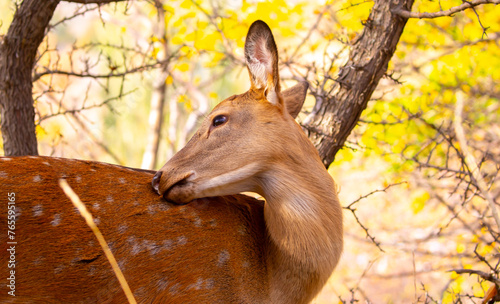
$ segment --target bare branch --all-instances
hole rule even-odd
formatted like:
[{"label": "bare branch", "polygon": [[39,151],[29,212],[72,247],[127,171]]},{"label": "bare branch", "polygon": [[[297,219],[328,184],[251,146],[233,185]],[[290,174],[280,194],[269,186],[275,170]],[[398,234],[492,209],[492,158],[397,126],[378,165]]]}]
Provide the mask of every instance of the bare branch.
[{"label": "bare branch", "polygon": [[463,11],[470,8],[473,8],[479,5],[486,4],[500,4],[500,0],[473,0],[469,1],[466,1],[461,5],[443,11],[428,13],[430,12],[423,12],[421,13],[405,10],[399,7],[391,11],[405,18],[417,18],[421,19],[426,18],[435,18],[447,16],[451,16],[456,13]]},{"label": "bare branch", "polygon": [[462,126],[462,120],[463,100],[463,96],[460,92],[457,94],[454,121],[454,125],[455,131],[457,138],[460,143],[463,153],[465,157],[465,162],[471,173],[473,177],[476,181],[477,186],[480,190],[489,204],[493,216],[496,222],[498,228],[500,231],[500,218],[498,214],[494,200],[490,193],[489,194],[488,188],[482,176],[481,172],[473,155],[469,151],[467,143]]},{"label": "bare branch", "polygon": [[496,284],[494,285],[500,286],[500,280],[493,275],[494,274],[484,272],[482,271],[470,269],[453,269],[449,272],[453,271],[457,273],[458,274],[473,274],[477,275],[486,280],[492,282]]},{"label": "bare branch", "polygon": [[371,195],[375,193],[381,192],[385,192],[385,191],[393,186],[399,185],[407,182],[404,182],[406,181],[402,182],[401,182],[389,185],[383,189],[378,189],[371,192],[365,195],[361,196],[350,204],[347,206],[343,208],[350,211],[351,211],[353,215],[357,222],[360,226],[365,232],[366,233],[366,237],[370,239],[379,249],[380,251],[385,252],[381,247],[379,242],[375,240],[375,237],[370,234],[368,228],[363,225],[360,220],[355,211],[357,210],[352,206],[361,200],[366,198]]},{"label": "bare branch", "polygon": [[65,0],[63,1],[72,3],[89,4],[99,4],[99,5],[103,4],[107,4],[116,2],[120,2],[129,1],[127,0]]}]

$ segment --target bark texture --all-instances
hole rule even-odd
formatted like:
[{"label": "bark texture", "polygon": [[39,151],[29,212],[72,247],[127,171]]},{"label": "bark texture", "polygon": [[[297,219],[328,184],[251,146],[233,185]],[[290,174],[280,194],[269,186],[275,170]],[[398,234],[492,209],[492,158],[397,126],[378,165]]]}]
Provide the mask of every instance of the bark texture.
[{"label": "bark texture", "polygon": [[407,20],[392,11],[398,9],[404,9],[410,11],[414,0],[376,0],[363,31],[357,39],[353,42],[348,61],[340,70],[332,96],[316,96],[316,104],[313,111],[304,122],[304,126],[309,137],[318,149],[324,165],[328,167],[333,161],[337,152],[341,149],[352,130],[356,125],[362,112],[366,108],[372,94],[381,78],[387,70],[388,64],[394,53]]},{"label": "bark texture", "polygon": [[[8,31],[0,45],[0,103],[1,127],[4,152],[6,156],[38,155],[35,122],[34,101],[32,95],[32,72],[36,58],[37,50],[45,35],[54,11],[61,0],[24,0],[17,9]],[[123,0],[71,0],[71,2],[86,4],[104,4]]]},{"label": "bark texture", "polygon": [[11,156],[28,155],[38,155],[34,120],[35,116],[32,93],[32,71],[36,56],[37,50],[45,35],[45,31],[47,27],[59,0],[26,0],[18,7],[8,31],[0,47],[0,107],[2,135],[5,155]]}]

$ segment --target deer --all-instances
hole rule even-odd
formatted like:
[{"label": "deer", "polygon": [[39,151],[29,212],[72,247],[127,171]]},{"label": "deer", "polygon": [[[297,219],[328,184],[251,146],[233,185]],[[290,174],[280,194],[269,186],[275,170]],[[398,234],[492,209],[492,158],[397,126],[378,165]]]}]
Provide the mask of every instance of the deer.
[{"label": "deer", "polygon": [[[0,286],[0,303],[126,303],[126,298],[92,233],[58,185],[59,179],[65,179],[88,208],[112,251],[138,303],[310,303],[321,290],[333,272],[340,259],[343,247],[342,211],[337,194],[336,184],[322,163],[318,152],[295,120],[306,98],[308,84],[303,81],[281,92],[278,68],[278,52],[272,32],[265,22],[258,20],[250,26],[245,42],[244,53],[250,80],[250,89],[245,93],[227,98],[218,104],[205,118],[186,146],[177,153],[157,172],[130,168],[92,161],[36,156],[0,158],[0,198],[5,201],[13,197],[15,220],[15,238],[7,240],[6,233],[2,233],[0,270],[2,278],[9,278],[11,270],[15,270],[14,287]],[[7,245],[14,241],[15,254],[5,255]],[[7,227],[7,216],[1,216],[0,227]],[[6,266],[13,258],[15,267],[10,270]],[[263,199],[243,193],[252,192],[260,195]],[[16,297],[7,294],[13,287]]]}]

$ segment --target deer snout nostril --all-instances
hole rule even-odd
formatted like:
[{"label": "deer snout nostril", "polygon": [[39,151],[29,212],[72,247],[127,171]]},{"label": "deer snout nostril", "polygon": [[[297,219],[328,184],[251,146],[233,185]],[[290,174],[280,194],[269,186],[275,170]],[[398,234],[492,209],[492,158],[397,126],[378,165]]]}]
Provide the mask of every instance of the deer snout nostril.
[{"label": "deer snout nostril", "polygon": [[162,174],[162,171],[157,171],[157,172],[154,176],[152,182],[152,186],[155,191],[160,195],[162,194],[159,191],[159,186]]}]

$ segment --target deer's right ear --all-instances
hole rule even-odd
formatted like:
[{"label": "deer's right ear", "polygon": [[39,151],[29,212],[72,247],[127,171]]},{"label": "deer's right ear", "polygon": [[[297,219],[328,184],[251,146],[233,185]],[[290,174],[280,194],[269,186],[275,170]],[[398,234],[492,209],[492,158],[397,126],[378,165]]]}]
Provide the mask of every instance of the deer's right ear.
[{"label": "deer's right ear", "polygon": [[280,88],[278,66],[278,52],[271,30],[265,22],[258,20],[252,24],[248,32],[245,43],[245,57],[251,80],[253,89],[259,90],[263,90],[267,100],[275,105],[282,106],[283,101],[280,92]]},{"label": "deer's right ear", "polygon": [[299,82],[299,83],[283,91],[282,90],[282,94],[286,108],[289,114],[294,118],[296,118],[300,112],[304,103],[309,85],[308,82]]}]

